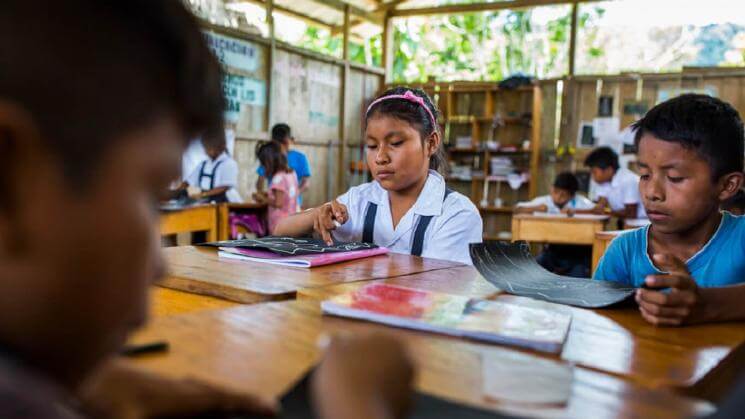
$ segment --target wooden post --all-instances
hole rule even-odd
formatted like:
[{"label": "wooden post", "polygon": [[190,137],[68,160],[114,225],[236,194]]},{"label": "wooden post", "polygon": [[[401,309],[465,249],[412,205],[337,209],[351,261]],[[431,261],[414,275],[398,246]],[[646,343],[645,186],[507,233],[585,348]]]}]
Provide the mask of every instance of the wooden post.
[{"label": "wooden post", "polygon": [[348,102],[349,72],[350,74],[349,51],[350,25],[350,7],[348,3],[344,8],[343,41],[343,57],[344,63],[342,68],[340,97],[339,120],[339,146],[338,161],[337,184],[337,192],[342,193],[346,188],[345,182],[346,174],[345,160],[346,150],[346,106]]},{"label": "wooden post", "polygon": [[385,72],[384,83],[388,84],[392,82],[393,72],[393,68],[395,57],[395,36],[394,38],[395,30],[392,19],[390,16],[389,12],[386,12],[383,25],[382,44],[382,65]]},{"label": "wooden post", "polygon": [[577,40],[578,18],[578,11],[579,5],[575,0],[572,5],[572,10],[570,34],[569,57],[569,66],[568,73],[570,77],[574,77],[575,73],[576,46]]},{"label": "wooden post", "polygon": [[273,111],[272,107],[273,103],[272,99],[273,91],[273,73],[274,69],[276,48],[275,31],[274,18],[273,20],[274,0],[266,0],[265,4],[266,8],[266,13],[265,18],[268,28],[268,34],[270,42],[267,49],[266,66],[266,96],[265,123],[266,131],[269,131],[273,122]]}]

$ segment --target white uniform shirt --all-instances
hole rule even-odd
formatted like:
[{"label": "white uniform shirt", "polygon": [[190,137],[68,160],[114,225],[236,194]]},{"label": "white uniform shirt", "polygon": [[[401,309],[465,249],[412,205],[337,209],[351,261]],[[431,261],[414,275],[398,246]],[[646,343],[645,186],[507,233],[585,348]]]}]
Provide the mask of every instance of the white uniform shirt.
[{"label": "white uniform shirt", "polygon": [[211,176],[217,167],[217,171],[214,175],[214,188],[229,186],[226,196],[229,202],[242,202],[241,196],[236,189],[238,181],[238,163],[224,151],[216,160],[207,159],[197,165],[192,171],[185,181],[191,186],[195,186],[205,191],[211,190],[212,180],[209,176],[202,176],[200,181],[200,174],[205,161],[203,174]]},{"label": "white uniform shirt", "polygon": [[472,264],[469,251],[469,243],[481,243],[483,231],[482,219],[476,207],[468,198],[457,192],[451,193],[443,202],[446,186],[443,177],[434,171],[430,170],[425,186],[413,206],[401,219],[394,230],[393,225],[388,192],[376,181],[353,187],[337,199],[348,208],[349,220],[333,232],[333,236],[339,241],[362,241],[365,215],[369,201],[377,205],[373,242],[394,252],[411,254],[415,229],[421,216],[434,216],[424,234],[422,257],[450,260],[466,264]]},{"label": "white uniform shirt", "polygon": [[594,191],[597,198],[606,198],[610,206],[613,211],[620,211],[624,209],[626,204],[637,204],[637,214],[636,218],[642,219],[647,217],[641,199],[639,189],[639,176],[627,169],[621,168],[615,174],[611,181],[601,184],[597,184]]},{"label": "white uniform shirt", "polygon": [[[550,195],[545,195],[534,198],[532,201],[518,203],[516,207],[537,207],[545,204],[548,213],[560,213],[561,209],[554,203]],[[579,194],[575,194],[575,196],[566,203],[564,207],[579,210],[583,210],[595,208],[595,204],[585,196]]]}]

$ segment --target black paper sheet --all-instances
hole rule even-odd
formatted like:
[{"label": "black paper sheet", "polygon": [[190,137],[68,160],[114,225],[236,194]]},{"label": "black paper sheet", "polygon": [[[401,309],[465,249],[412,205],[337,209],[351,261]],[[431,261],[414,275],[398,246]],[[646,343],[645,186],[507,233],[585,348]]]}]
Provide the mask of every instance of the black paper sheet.
[{"label": "black paper sheet", "polygon": [[362,250],[377,248],[375,244],[359,242],[343,243],[336,243],[330,246],[321,240],[306,238],[276,237],[263,237],[265,238],[235,240],[215,242],[201,244],[201,246],[242,248],[250,249],[267,250],[280,255],[309,255],[325,253],[345,252],[349,251]]},{"label": "black paper sheet", "polygon": [[579,278],[557,275],[546,270],[536,262],[530,253],[526,242],[513,243],[487,242],[470,245],[470,252],[473,263],[477,270],[491,283],[502,290],[511,294],[557,303],[586,308],[601,308],[624,302],[635,293],[635,288],[608,281],[598,281],[587,278]]}]

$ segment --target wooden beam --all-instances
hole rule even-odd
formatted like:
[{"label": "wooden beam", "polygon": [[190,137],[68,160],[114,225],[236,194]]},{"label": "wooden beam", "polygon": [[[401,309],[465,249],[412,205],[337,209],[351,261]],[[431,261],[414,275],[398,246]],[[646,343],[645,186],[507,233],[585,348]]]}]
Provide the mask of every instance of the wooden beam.
[{"label": "wooden beam", "polygon": [[350,65],[349,61],[350,55],[349,45],[350,37],[350,28],[351,6],[347,4],[344,10],[343,37],[343,54],[342,58],[344,62],[341,76],[339,118],[339,125],[338,129],[339,137],[339,144],[337,174],[337,195],[345,191],[346,187],[345,181],[346,177],[346,148],[347,144],[346,131],[346,121],[347,105],[349,97],[348,93],[350,74]]},{"label": "wooden beam", "polygon": [[265,18],[268,28],[269,45],[267,49],[266,66],[266,91],[265,124],[266,130],[269,131],[273,122],[273,104],[272,97],[274,76],[273,75],[276,52],[275,27],[273,14],[274,10],[274,0],[265,0]]},{"label": "wooden beam", "polygon": [[387,84],[392,82],[394,59],[395,61],[395,43],[394,41],[395,27],[389,13],[386,13],[384,20],[382,43],[382,66],[385,72],[384,83]]},{"label": "wooden beam", "polygon": [[316,3],[324,5],[343,12],[348,9],[350,14],[354,15],[371,22],[380,25],[382,20],[379,15],[374,12],[365,10],[358,7],[352,5],[341,0],[310,0]]},{"label": "wooden beam", "polygon": [[571,26],[570,31],[569,57],[569,66],[568,73],[571,78],[575,75],[576,46],[577,42],[578,18],[578,12],[579,6],[577,2],[572,4]]},{"label": "wooden beam", "polygon": [[[372,13],[378,13],[382,14],[383,18],[382,25],[385,25],[385,13],[393,9],[399,5],[405,3],[410,0],[396,0],[386,3],[379,2],[379,7]],[[343,25],[339,25],[332,29],[332,35],[340,34],[343,30]],[[353,28],[365,22],[360,19],[353,19],[351,22],[351,27]]]},{"label": "wooden beam", "polygon": [[[333,28],[336,27],[332,24],[308,15],[303,14],[294,10],[289,9],[280,5],[273,5],[273,10],[280,12],[287,15],[298,19],[308,24],[321,26],[327,28]],[[266,6],[267,1],[261,0],[239,0],[235,2],[255,4],[261,6]]]},{"label": "wooden beam", "polygon": [[[442,14],[450,14],[474,12],[492,11],[508,9],[517,9],[553,5],[559,5],[573,3],[569,0],[505,0],[500,2],[482,3],[462,4],[410,9],[395,9],[391,11],[391,16],[396,17],[416,16]],[[601,1],[602,0],[576,0],[576,3],[585,3]]]}]

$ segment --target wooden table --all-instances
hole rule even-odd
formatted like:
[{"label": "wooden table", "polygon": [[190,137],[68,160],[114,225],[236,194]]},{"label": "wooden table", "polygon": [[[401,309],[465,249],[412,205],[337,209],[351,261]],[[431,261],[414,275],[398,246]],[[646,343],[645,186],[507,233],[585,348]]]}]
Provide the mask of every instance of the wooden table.
[{"label": "wooden table", "polygon": [[[567,312],[573,316],[570,332],[560,357],[562,360],[594,370],[617,376],[653,389],[671,389],[687,395],[714,400],[724,394],[737,374],[745,370],[745,323],[716,324],[678,328],[657,328],[644,321],[635,307],[617,309],[589,310],[559,305],[505,294],[499,295],[497,289],[490,284],[472,267],[462,267],[377,281],[415,288],[497,300]],[[367,282],[304,290],[298,292],[298,299],[319,302],[332,296],[357,289]]]},{"label": "wooden table", "polygon": [[623,230],[617,230],[615,231],[599,231],[595,233],[593,243],[592,259],[592,263],[591,272],[595,272],[600,260],[606,251],[610,244],[613,239],[625,231]]},{"label": "wooden table", "polygon": [[293,299],[299,289],[332,285],[350,282],[387,278],[454,267],[463,265],[455,262],[417,257],[395,253],[310,269],[285,267],[270,264],[224,259],[218,257],[216,249],[186,246],[163,249],[169,268],[169,274],[160,285],[169,288],[217,297],[237,302],[248,303]]},{"label": "wooden table", "polygon": [[217,206],[214,204],[205,204],[172,211],[161,211],[160,231],[162,236],[184,233],[201,232],[203,231],[207,233],[207,241],[215,241],[218,237]]},{"label": "wooden table", "polygon": [[218,240],[230,240],[230,230],[229,215],[231,211],[248,212],[252,212],[256,213],[266,226],[266,215],[267,205],[253,202],[248,202],[244,203],[223,203],[218,206]]},{"label": "wooden table", "polygon": [[[606,418],[685,418],[710,411],[712,406],[668,392],[650,389],[638,384],[582,367],[575,367],[570,400],[566,406],[499,404],[483,397],[482,358],[488,356],[509,361],[515,352],[500,346],[483,344],[431,334],[390,328],[374,324],[321,316],[317,301],[290,301],[243,306],[225,310],[213,310],[159,318],[132,340],[136,343],[165,339],[170,343],[170,353],[142,357],[137,361],[141,366],[168,376],[183,377],[188,376],[266,397],[278,398],[293,386],[319,358],[318,339],[321,335],[338,333],[361,334],[376,332],[391,333],[405,343],[418,369],[417,390],[462,403],[531,417]],[[540,387],[531,386],[523,391],[540,392]],[[539,377],[542,371],[537,367],[533,376]]]}]

